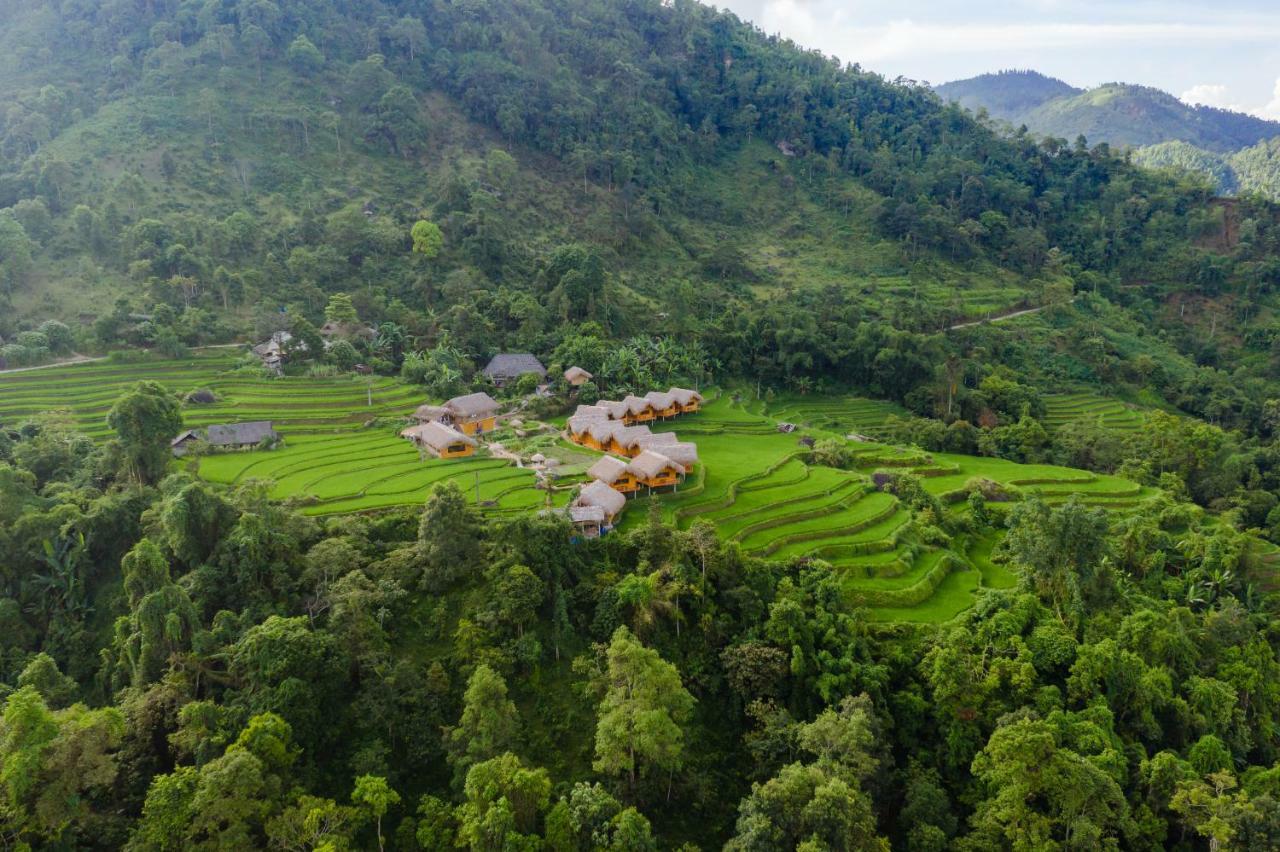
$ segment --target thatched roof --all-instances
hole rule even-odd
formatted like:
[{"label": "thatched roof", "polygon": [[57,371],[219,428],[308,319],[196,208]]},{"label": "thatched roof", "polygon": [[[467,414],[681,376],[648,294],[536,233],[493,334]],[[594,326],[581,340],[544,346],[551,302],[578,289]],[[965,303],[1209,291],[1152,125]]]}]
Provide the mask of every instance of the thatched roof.
[{"label": "thatched roof", "polygon": [[607,418],[609,415],[609,410],[599,405],[587,405],[579,404],[576,408],[573,416],[578,417],[594,417]]},{"label": "thatched roof", "polygon": [[450,413],[449,407],[429,404],[424,404],[415,409],[413,416],[416,419],[422,421],[432,421],[437,420]]},{"label": "thatched roof", "polygon": [[626,506],[626,496],[606,484],[597,480],[590,483],[582,488],[574,504],[580,506],[597,506],[603,509],[606,515],[615,515]]},{"label": "thatched roof", "polygon": [[584,369],[576,366],[571,366],[569,369],[565,370],[563,376],[568,383],[575,385],[581,384],[591,380],[594,375]]},{"label": "thatched roof", "polygon": [[697,445],[691,442],[678,442],[657,447],[656,451],[687,469],[698,462]]},{"label": "thatched roof", "polygon": [[676,401],[674,396],[670,392],[652,391],[645,395],[645,398],[655,410],[663,410],[672,407]]},{"label": "thatched roof", "polygon": [[651,403],[645,398],[632,395],[628,395],[622,400],[622,404],[627,406],[628,412],[633,415],[639,414],[651,408]]},{"label": "thatched roof", "polygon": [[595,480],[604,482],[611,485],[626,473],[628,468],[628,462],[611,456],[604,456],[596,461],[587,471],[587,475]]},{"label": "thatched roof", "polygon": [[703,399],[702,395],[696,391],[677,387],[671,387],[668,392],[679,404],[683,406],[695,401],[701,402]]},{"label": "thatched roof", "polygon": [[534,373],[544,378],[547,371],[540,361],[533,355],[529,353],[500,353],[493,357],[483,371],[485,375],[493,379],[505,380],[513,379],[525,374]]},{"label": "thatched roof", "polygon": [[652,448],[662,450],[659,448],[678,443],[678,439],[676,433],[672,432],[661,432],[641,436],[636,446],[647,449]]},{"label": "thatched roof", "polygon": [[586,431],[593,439],[602,444],[611,439],[617,434],[627,428],[621,423],[617,421],[601,420],[592,420],[588,425]]},{"label": "thatched roof", "polygon": [[272,421],[253,421],[244,423],[211,425],[207,427],[205,440],[212,446],[236,446],[255,445],[268,438],[274,439],[279,437],[272,427]]},{"label": "thatched roof", "polygon": [[439,452],[459,443],[474,447],[478,444],[474,439],[439,422],[428,422],[405,430],[400,434],[413,438]]},{"label": "thatched roof", "polygon": [[596,402],[596,407],[603,408],[611,419],[621,419],[629,413],[629,406],[625,403],[620,401],[604,400]]},{"label": "thatched roof", "polygon": [[652,434],[646,425],[641,424],[635,426],[623,427],[617,430],[613,435],[613,440],[621,446],[628,449],[641,446],[641,441]]},{"label": "thatched roof", "polygon": [[585,415],[581,416],[576,415],[569,418],[566,423],[567,428],[571,435],[580,435],[589,432],[592,424],[611,424],[617,426],[616,421],[610,421],[600,416]]},{"label": "thatched roof", "polygon": [[446,402],[445,406],[454,416],[466,419],[478,419],[491,416],[499,410],[500,404],[485,392],[479,392],[453,398]]},{"label": "thatched roof", "polygon": [[594,523],[599,524],[605,522],[605,511],[602,507],[593,505],[576,505],[568,508],[569,519],[574,523],[589,524]]},{"label": "thatched roof", "polygon": [[652,450],[646,450],[630,462],[630,468],[641,477],[647,479],[655,477],[668,468],[674,469],[678,473],[685,473],[684,467],[667,456]]}]

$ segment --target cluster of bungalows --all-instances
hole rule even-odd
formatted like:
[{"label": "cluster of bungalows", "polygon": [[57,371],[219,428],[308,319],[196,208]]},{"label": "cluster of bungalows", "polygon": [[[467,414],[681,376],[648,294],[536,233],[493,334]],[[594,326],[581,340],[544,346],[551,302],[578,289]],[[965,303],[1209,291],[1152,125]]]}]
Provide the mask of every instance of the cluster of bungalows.
[{"label": "cluster of bungalows", "polygon": [[486,393],[480,392],[452,398],[442,405],[425,404],[417,408],[411,417],[417,423],[401,431],[401,436],[413,442],[422,450],[440,458],[455,458],[473,455],[478,444],[476,437],[494,431],[500,405]]},{"label": "cluster of bungalows", "polygon": [[702,397],[695,391],[673,388],[666,392],[653,392],[643,397],[629,396],[619,402],[605,401],[593,405],[580,405],[567,424],[568,435],[577,443],[609,454],[597,460],[587,472],[591,480],[569,508],[569,515],[576,528],[587,537],[594,537],[611,528],[625,505],[628,495],[660,489],[675,488],[698,462],[696,443],[680,441],[675,433],[653,433],[647,423],[699,410]]}]

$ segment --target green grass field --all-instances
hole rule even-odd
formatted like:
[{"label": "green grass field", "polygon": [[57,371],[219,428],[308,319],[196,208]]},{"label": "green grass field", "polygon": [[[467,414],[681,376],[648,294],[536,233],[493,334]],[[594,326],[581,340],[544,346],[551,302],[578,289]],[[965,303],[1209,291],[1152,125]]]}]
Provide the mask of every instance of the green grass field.
[{"label": "green grass field", "polygon": [[[867,607],[877,621],[929,623],[950,619],[971,605],[980,588],[1008,588],[1014,581],[1007,568],[990,560],[995,538],[969,543],[964,553],[923,546],[910,513],[890,494],[874,490],[869,475],[880,469],[920,474],[927,490],[949,504],[973,478],[985,478],[1056,504],[1077,495],[1087,504],[1121,511],[1151,497],[1153,492],[1122,479],[1068,468],[904,449],[870,441],[850,441],[858,466],[850,471],[808,465],[805,438],[883,435],[884,419],[903,410],[890,403],[853,397],[788,396],[765,403],[725,393],[708,402],[701,413],[655,426],[698,444],[699,468],[677,491],[656,498],[666,519],[684,529],[703,519],[750,555],[781,560],[821,559],[838,571],[850,604]],[[238,369],[239,360],[226,352],[131,364],[104,362],[0,375],[0,422],[14,423],[50,410],[64,410],[76,426],[99,440],[110,436],[105,417],[114,399],[135,381],[150,379],[179,394],[206,387],[219,398],[211,405],[183,404],[187,425],[270,419],[286,439],[276,450],[215,454],[182,462],[205,480],[229,486],[254,480],[270,481],[273,498],[293,501],[304,514],[323,515],[420,505],[439,482],[454,481],[484,512],[503,516],[547,507],[548,493],[536,488],[533,472],[482,451],[471,459],[422,459],[412,445],[398,437],[398,419],[423,401],[421,392],[392,378],[265,378],[256,370]],[[507,446],[527,454],[541,452],[563,462],[551,505],[564,505],[581,473],[598,455],[547,433],[526,439],[503,436]],[[1093,416],[1117,425],[1140,414],[1113,401],[1077,394],[1049,398],[1055,423]],[[623,515],[623,531],[642,525],[646,512],[634,505]],[[796,433],[779,433],[778,422],[798,423]]]}]

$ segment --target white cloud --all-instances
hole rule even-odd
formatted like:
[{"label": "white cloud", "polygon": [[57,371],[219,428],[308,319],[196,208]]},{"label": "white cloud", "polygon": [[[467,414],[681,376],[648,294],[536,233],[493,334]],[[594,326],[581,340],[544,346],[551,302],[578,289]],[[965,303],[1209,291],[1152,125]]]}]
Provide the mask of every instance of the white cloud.
[{"label": "white cloud", "polygon": [[1255,25],[1155,23],[1109,23],[1087,24],[1057,23],[973,24],[943,25],[902,19],[879,26],[847,32],[859,60],[868,62],[883,58],[934,53],[979,53],[1016,47],[1021,50],[1056,49],[1130,43],[1146,46],[1183,44],[1266,43],[1280,40],[1280,22],[1259,22]]},{"label": "white cloud", "polygon": [[1180,100],[1189,105],[1201,105],[1242,112],[1250,112],[1249,108],[1241,104],[1234,99],[1228,87],[1221,84],[1197,84],[1181,94]]},{"label": "white cloud", "polygon": [[1271,100],[1263,106],[1252,111],[1256,115],[1260,117],[1275,120],[1280,120],[1280,79],[1277,79],[1274,86]]}]

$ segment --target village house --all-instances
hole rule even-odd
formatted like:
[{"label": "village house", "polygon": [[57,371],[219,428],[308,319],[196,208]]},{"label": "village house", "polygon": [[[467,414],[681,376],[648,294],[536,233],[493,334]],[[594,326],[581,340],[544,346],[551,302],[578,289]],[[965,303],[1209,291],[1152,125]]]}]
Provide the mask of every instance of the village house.
[{"label": "village house", "polygon": [[439,458],[455,458],[471,456],[475,451],[477,444],[476,440],[442,423],[432,421],[407,428],[399,434],[413,442],[421,449]]},{"label": "village house", "polygon": [[204,429],[188,429],[176,436],[171,442],[171,450],[176,457],[185,456],[195,442],[203,441],[213,448],[231,450],[254,449],[266,441],[274,444],[282,440],[282,436],[274,430],[271,421],[253,421],[244,423],[211,425]]},{"label": "village house", "polygon": [[582,488],[572,505],[577,507],[592,506],[602,509],[603,515],[600,524],[601,531],[606,531],[614,525],[618,516],[626,505],[626,497],[603,482],[593,481]]},{"label": "village house", "polygon": [[578,443],[595,450],[606,451],[611,447],[614,434],[625,427],[620,422],[593,418],[570,418],[568,426],[571,437]]},{"label": "village house", "polygon": [[630,462],[629,467],[641,485],[649,490],[676,486],[685,474],[685,468],[664,455],[652,450],[646,450]]},{"label": "village house", "polygon": [[634,493],[638,489],[639,484],[627,461],[611,456],[603,456],[588,469],[587,475],[594,480],[603,482],[622,494]]},{"label": "village house", "polygon": [[512,383],[522,376],[528,374],[536,374],[540,381],[546,378],[547,370],[536,357],[529,353],[501,353],[494,356],[483,370],[484,375],[492,381],[495,387],[502,388]]},{"label": "village house", "polygon": [[263,365],[279,374],[286,358],[286,349],[293,338],[292,334],[287,331],[275,331],[268,340],[252,347],[252,352],[262,360]]},{"label": "village house", "polygon": [[593,379],[593,374],[580,367],[572,366],[563,372],[563,376],[566,382],[573,388],[577,388]]},{"label": "village house", "polygon": [[496,426],[496,416],[500,407],[499,403],[483,391],[453,398],[439,406],[428,404],[420,406],[414,411],[412,418],[423,424],[435,422],[455,429],[466,435],[477,435],[492,431]]}]

